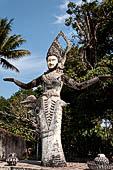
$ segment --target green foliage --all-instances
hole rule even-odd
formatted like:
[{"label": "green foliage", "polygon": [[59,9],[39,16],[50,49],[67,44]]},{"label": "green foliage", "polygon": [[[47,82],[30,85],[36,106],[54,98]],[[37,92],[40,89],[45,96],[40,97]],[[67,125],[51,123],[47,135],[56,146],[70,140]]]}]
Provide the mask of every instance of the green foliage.
[{"label": "green foliage", "polygon": [[3,112],[7,112],[8,110],[8,104],[7,100],[3,97],[1,95],[0,100],[0,111]]},{"label": "green foliage", "polygon": [[113,99],[113,88],[110,84],[104,87],[103,88],[103,84],[98,83],[88,88],[81,91],[76,91],[72,89],[67,88],[66,85],[63,89],[62,94],[62,99],[66,101],[66,102],[71,104],[65,109],[63,114],[62,137],[63,146],[68,160],[72,160],[72,159],[77,157],[78,156],[83,157],[87,157],[90,153],[92,156],[96,156],[99,152],[107,154],[105,155],[110,155],[110,152],[113,148],[113,140],[112,133],[113,127],[109,129],[108,127],[107,130],[107,134],[105,128],[101,128],[102,122],[102,120],[105,119],[109,120],[112,125],[113,123],[113,105],[112,107]]},{"label": "green foliage", "polygon": [[[93,85],[86,89],[80,91],[76,91],[65,86],[64,87],[61,95],[63,100],[71,104],[64,110],[63,119],[62,132],[62,136],[63,146],[68,160],[72,160],[73,158],[78,156],[82,157],[86,157],[89,155],[96,156],[99,152],[104,153],[110,157],[111,151],[113,148],[113,138],[112,133],[113,127],[107,128],[102,127],[102,119],[108,119],[113,126],[113,80],[108,80],[104,82],[101,81]],[[77,82],[81,82],[90,79],[99,75],[109,75],[113,74],[113,65],[112,56],[105,56],[98,62],[93,70],[88,70],[86,66],[80,59],[77,47],[73,47],[70,52],[67,59],[65,66],[65,73],[70,77],[74,78]]]},{"label": "green foliage", "polygon": [[5,98],[1,97],[0,100],[0,106],[1,114],[0,127],[5,129],[12,133],[17,134],[24,137],[25,141],[28,142],[34,142],[36,141],[38,136],[37,137],[36,131],[32,123],[31,116],[31,114],[27,112],[30,111],[22,105],[21,102],[25,100],[27,97],[28,96],[32,94],[38,97],[41,95],[42,91],[42,90],[39,86],[37,89],[33,91],[34,90],[25,90],[21,89],[8,99],[6,100]]},{"label": "green foliage", "polygon": [[26,40],[19,35],[13,34],[15,35],[8,35],[10,34],[13,20],[12,18],[9,22],[7,19],[8,18],[0,18],[0,64],[1,64],[3,68],[8,69],[15,70],[16,72],[20,72],[19,71],[15,66],[10,63],[9,62],[7,59],[20,59],[18,58],[22,57],[26,55],[28,55],[31,53],[27,50],[21,49],[16,49],[19,48]]},{"label": "green foliage", "polygon": [[66,19],[66,24],[67,26],[71,26],[75,31],[75,35],[73,37],[74,40],[78,40],[77,43],[75,42],[76,45],[80,47],[79,52],[79,54],[86,65],[88,69],[94,69],[96,64],[104,57],[102,56],[108,56],[112,54],[113,52],[113,1],[111,0],[100,3],[96,0],[95,1],[88,3],[83,3],[79,6],[72,2],[69,3],[67,13],[70,15],[68,19]]},{"label": "green foliage", "polygon": [[[86,89],[80,91],[76,91],[65,86],[64,87],[62,93],[62,99],[69,103],[68,107],[64,111],[63,117],[62,136],[63,146],[68,160],[72,160],[73,158],[78,156],[82,157],[86,157],[90,155],[95,156],[99,153],[105,153],[107,156],[111,156],[112,151],[113,147],[113,137],[112,133],[113,129],[113,80],[108,80],[104,82],[101,81],[97,83]],[[73,46],[67,58],[64,71],[67,76],[74,78],[76,82],[81,82],[98,76],[99,75],[113,75],[113,44],[112,46],[113,40],[113,1],[104,1],[100,4],[97,0],[90,3],[82,3],[82,5],[78,7],[75,3],[69,2],[67,12],[70,16],[66,21],[66,25],[72,27],[75,31],[75,35],[71,38],[73,38]],[[109,120],[111,127],[102,127],[102,120]]]}]

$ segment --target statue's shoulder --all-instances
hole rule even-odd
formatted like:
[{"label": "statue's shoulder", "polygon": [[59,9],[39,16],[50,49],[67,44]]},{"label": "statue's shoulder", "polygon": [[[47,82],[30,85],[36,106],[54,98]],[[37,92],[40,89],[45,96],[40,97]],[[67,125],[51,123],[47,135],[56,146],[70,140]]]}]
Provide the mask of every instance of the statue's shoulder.
[{"label": "statue's shoulder", "polygon": [[43,73],[41,77],[42,81],[44,81],[45,80],[47,75],[48,75],[48,71],[47,71]]}]

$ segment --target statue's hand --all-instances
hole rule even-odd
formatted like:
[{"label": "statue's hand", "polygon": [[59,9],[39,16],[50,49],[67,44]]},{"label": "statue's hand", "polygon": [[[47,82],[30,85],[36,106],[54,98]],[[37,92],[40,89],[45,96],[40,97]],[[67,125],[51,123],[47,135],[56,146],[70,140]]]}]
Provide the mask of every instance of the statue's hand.
[{"label": "statue's hand", "polygon": [[108,76],[100,75],[98,76],[99,80],[104,81],[109,79],[113,79],[113,75]]},{"label": "statue's hand", "polygon": [[15,79],[13,78],[5,78],[3,79],[4,81],[15,82]]}]

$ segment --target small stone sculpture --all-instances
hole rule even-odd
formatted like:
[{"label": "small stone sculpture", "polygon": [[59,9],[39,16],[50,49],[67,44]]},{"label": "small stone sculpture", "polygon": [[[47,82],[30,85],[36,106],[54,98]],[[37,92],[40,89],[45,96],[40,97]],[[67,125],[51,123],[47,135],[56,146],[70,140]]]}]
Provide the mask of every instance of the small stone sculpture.
[{"label": "small stone sculpture", "polygon": [[6,159],[6,163],[7,162],[9,166],[16,166],[17,162],[19,161],[17,157],[16,153],[11,153],[7,156],[9,157]]},{"label": "small stone sculpture", "polygon": [[99,165],[109,165],[109,161],[108,158],[105,158],[107,157],[103,154],[98,154],[96,158],[94,160],[95,163]]},{"label": "small stone sculpture", "polygon": [[109,164],[109,159],[103,154],[98,154],[96,158],[95,157],[94,161],[88,161],[87,164],[90,170],[111,170],[113,168],[111,164]]},{"label": "small stone sculpture", "polygon": [[[50,47],[48,51],[46,59],[47,61],[48,67],[48,71],[39,77],[26,84],[19,81],[13,78],[6,78],[3,80],[13,82],[20,87],[25,89],[29,89],[41,85],[43,89],[43,96],[38,99],[32,96],[28,97],[24,102],[25,103],[30,104],[27,106],[32,108],[32,114],[34,115],[35,123],[38,129],[38,125],[40,127],[40,131],[42,142],[42,165],[46,166],[59,167],[66,166],[66,162],[63,151],[61,141],[61,130],[62,112],[62,108],[67,105],[60,97],[60,93],[62,89],[63,84],[67,85],[72,88],[76,90],[80,90],[86,88],[91,85],[99,81],[100,80],[105,80],[111,78],[113,78],[112,76],[99,76],[87,81],[80,83],[78,83],[74,80],[64,75],[63,71],[66,58],[67,54],[71,48],[70,41],[65,35],[62,31],[61,31],[57,36]],[[64,54],[62,53],[62,49],[58,39],[61,35],[67,43],[67,48]]]}]

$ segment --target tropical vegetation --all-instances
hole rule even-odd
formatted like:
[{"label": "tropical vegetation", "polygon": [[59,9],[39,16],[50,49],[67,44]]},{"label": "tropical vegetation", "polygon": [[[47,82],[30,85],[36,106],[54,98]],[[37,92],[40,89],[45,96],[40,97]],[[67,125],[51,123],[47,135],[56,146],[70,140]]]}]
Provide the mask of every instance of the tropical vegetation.
[{"label": "tropical vegetation", "polygon": [[12,24],[13,20],[12,18],[9,22],[7,18],[0,18],[0,63],[3,68],[7,69],[16,70],[14,71],[19,72],[18,68],[17,68],[8,61],[12,59],[14,59],[12,60],[19,59],[21,57],[26,56],[24,55],[28,55],[30,54],[29,50],[21,49],[19,48],[26,40],[19,35],[16,34],[10,35],[10,33],[12,29]]}]

